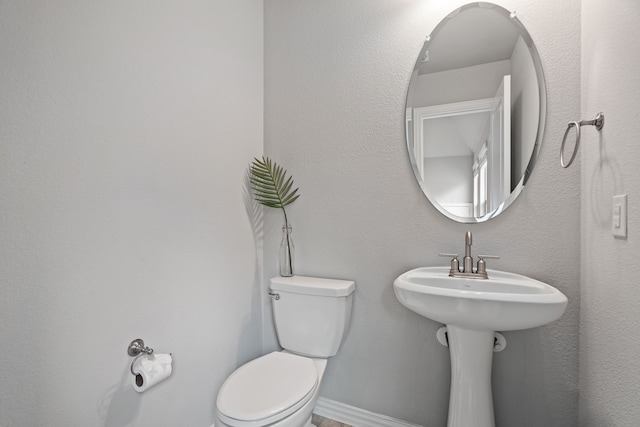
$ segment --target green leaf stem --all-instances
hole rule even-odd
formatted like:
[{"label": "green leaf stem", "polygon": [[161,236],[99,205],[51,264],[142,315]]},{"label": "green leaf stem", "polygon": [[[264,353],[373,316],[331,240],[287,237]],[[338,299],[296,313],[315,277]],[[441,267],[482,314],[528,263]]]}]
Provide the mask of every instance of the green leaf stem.
[{"label": "green leaf stem", "polygon": [[299,198],[298,188],[293,189],[293,180],[291,176],[287,177],[287,171],[267,157],[263,156],[262,159],[255,158],[250,167],[250,180],[254,193],[256,201],[265,206],[269,207],[282,209],[285,217],[285,222],[287,222],[285,207],[289,205]]}]

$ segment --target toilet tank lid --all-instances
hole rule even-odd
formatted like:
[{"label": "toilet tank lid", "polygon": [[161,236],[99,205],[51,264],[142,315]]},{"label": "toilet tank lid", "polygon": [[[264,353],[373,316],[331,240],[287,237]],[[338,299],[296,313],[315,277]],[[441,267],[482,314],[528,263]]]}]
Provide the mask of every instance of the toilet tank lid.
[{"label": "toilet tank lid", "polygon": [[335,297],[341,297],[350,295],[355,289],[355,282],[350,280],[329,279],[295,275],[291,277],[275,277],[271,279],[271,290],[278,291],[311,295]]}]

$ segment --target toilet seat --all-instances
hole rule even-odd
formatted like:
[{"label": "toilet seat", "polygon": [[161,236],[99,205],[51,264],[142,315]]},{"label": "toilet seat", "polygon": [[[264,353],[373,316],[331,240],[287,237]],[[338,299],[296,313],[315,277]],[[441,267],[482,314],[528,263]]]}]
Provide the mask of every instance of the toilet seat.
[{"label": "toilet seat", "polygon": [[232,426],[261,426],[268,425],[286,417],[299,409],[313,396],[318,386],[318,372],[313,359],[284,352],[273,352],[245,364],[230,375],[223,385],[218,395],[217,404],[218,415],[223,422]]}]

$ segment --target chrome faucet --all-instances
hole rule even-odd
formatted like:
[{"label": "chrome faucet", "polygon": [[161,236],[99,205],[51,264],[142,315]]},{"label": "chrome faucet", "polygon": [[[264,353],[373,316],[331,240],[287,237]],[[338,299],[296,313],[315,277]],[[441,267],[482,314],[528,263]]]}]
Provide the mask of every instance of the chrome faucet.
[{"label": "chrome faucet", "polygon": [[477,267],[474,270],[473,266],[473,258],[471,254],[472,238],[472,233],[468,230],[465,235],[465,256],[464,254],[462,269],[459,268],[458,254],[440,253],[438,256],[451,257],[451,266],[449,274],[450,277],[461,277],[483,279],[488,279],[485,259],[499,259],[499,256],[487,255],[478,255]]},{"label": "chrome faucet", "polygon": [[463,259],[463,268],[462,272],[473,272],[473,258],[471,255],[472,237],[472,233],[468,230],[465,235],[465,255]]}]

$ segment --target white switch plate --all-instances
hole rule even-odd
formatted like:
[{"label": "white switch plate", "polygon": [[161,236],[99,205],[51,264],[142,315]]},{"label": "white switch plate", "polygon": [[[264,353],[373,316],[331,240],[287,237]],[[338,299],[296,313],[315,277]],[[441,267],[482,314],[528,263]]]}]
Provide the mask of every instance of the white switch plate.
[{"label": "white switch plate", "polygon": [[612,234],[617,237],[627,237],[627,194],[613,196],[612,209]]}]

